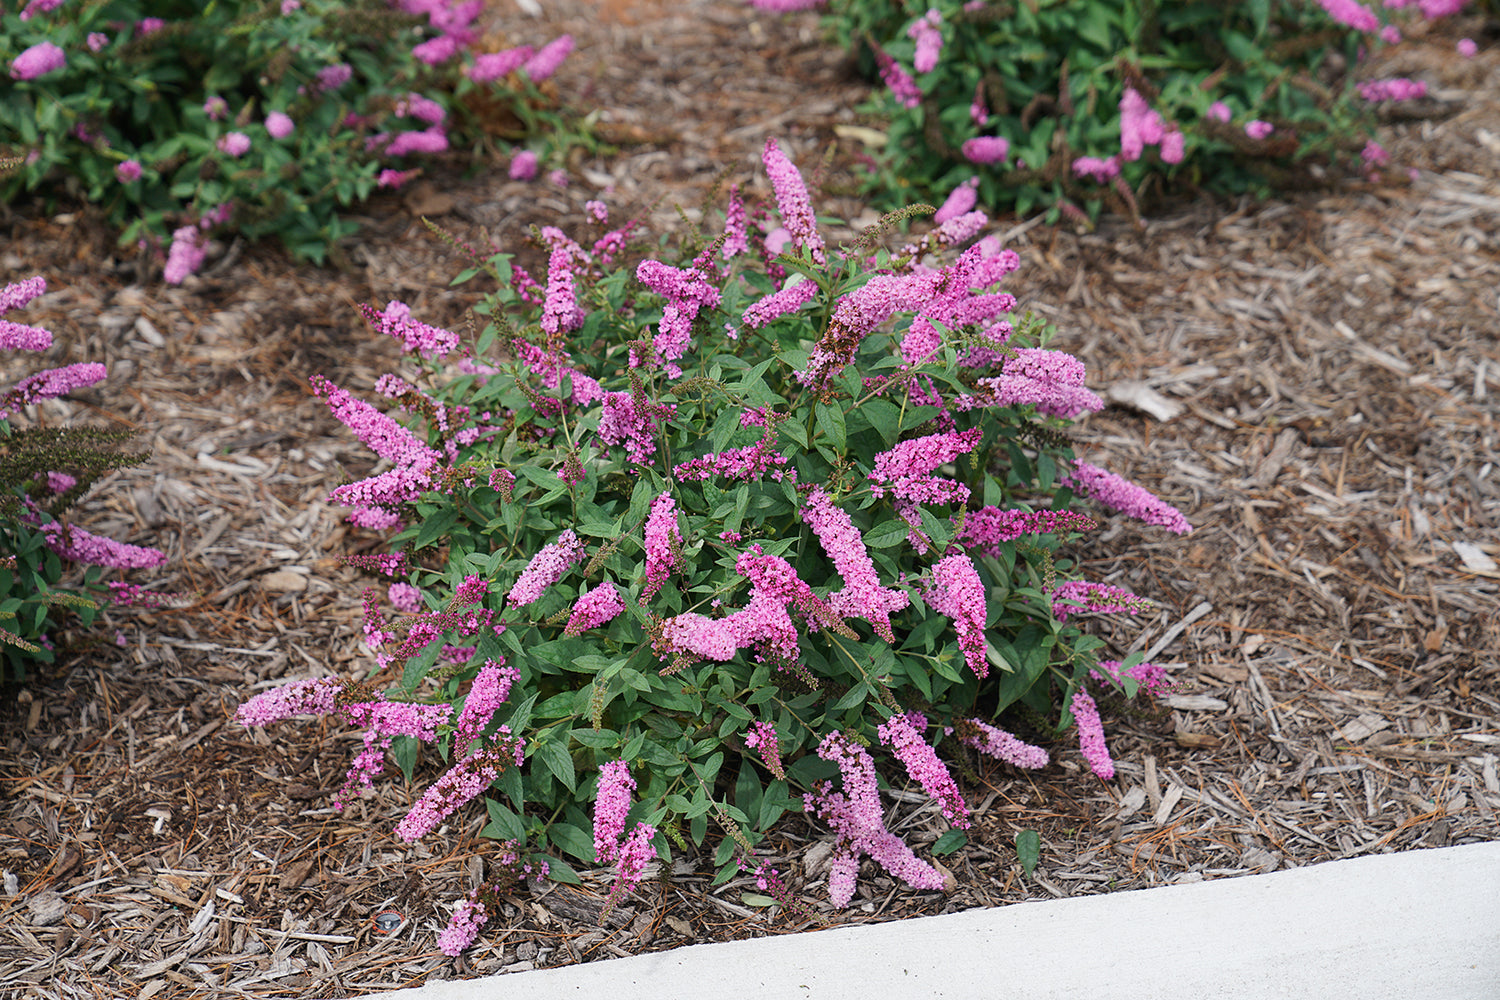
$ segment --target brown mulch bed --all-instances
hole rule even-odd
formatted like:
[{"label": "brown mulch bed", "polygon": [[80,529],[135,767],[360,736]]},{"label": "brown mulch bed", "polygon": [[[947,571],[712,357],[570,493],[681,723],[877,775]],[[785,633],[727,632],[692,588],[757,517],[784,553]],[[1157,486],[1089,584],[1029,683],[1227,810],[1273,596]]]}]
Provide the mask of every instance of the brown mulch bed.
[{"label": "brown mulch bed", "polygon": [[[106,613],[99,644],[38,681],[0,716],[0,983],[44,997],[347,996],[440,979],[569,964],[711,941],[1260,872],[1362,855],[1500,838],[1500,473],[1495,466],[1500,370],[1500,50],[1457,61],[1449,34],[1407,45],[1392,71],[1421,76],[1457,105],[1450,118],[1393,123],[1381,139],[1418,177],[1237,206],[1194,205],[1158,214],[1142,230],[1111,220],[1092,233],[1003,218],[995,226],[1024,261],[1008,288],[1058,326],[1057,346],[1079,354],[1115,405],[1080,425],[1080,455],[1134,479],[1185,509],[1197,530],[1183,540],[1113,518],[1086,552],[1086,572],[1158,600],[1160,612],[1106,631],[1118,653],[1146,648],[1180,683],[1165,705],[1106,718],[1120,776],[1101,784],[1061,740],[1053,767],[1034,775],[972,760],[967,791],[979,817],[967,847],[940,859],[958,882],[953,894],[907,892],[868,868],[853,907],[832,912],[820,881],[828,856],[819,831],[790,819],[767,842],[812,912],[796,919],[744,902],[747,879],[712,888],[709,858],[683,857],[599,922],[606,877],[517,895],[461,960],[441,956],[434,941],[452,903],[480,877],[489,847],[474,811],[411,847],[390,834],[416,792],[397,777],[341,814],[330,807],[354,736],[324,722],[247,732],[230,719],[242,699],[287,679],[370,668],[360,642],[359,578],[335,557],[374,544],[322,498],[373,459],[305,388],[315,371],[365,395],[398,354],[367,330],[351,304],[401,298],[426,322],[458,324],[483,289],[445,287],[459,265],[412,214],[422,210],[468,241],[520,248],[529,224],[582,225],[584,200],[604,196],[619,219],[639,212],[670,228],[692,213],[722,167],[756,187],[762,140],[774,133],[802,165],[815,165],[865,92],[818,38],[813,17],[758,18],[733,0],[547,0],[544,18],[513,23],[526,40],[571,30],[579,42],[558,90],[600,113],[620,153],[574,158],[567,189],[508,182],[500,165],[475,178],[437,175],[425,193],[374,200],[346,271],[297,266],[267,247],[239,247],[178,289],[121,258],[87,209],[49,216],[26,204],[8,209],[0,282],[44,274],[50,292],[17,317],[57,334],[48,362],[107,361],[110,380],[46,411],[47,419],[104,422],[137,430],[152,460],[119,474],[86,505],[85,526],[171,555],[152,587],[194,596],[174,610]],[[897,790],[889,821],[914,846],[935,840],[942,821],[920,796]],[[1025,878],[1012,848],[1019,829],[1042,833],[1042,865]],[[388,908],[408,917],[395,935],[375,936],[370,918]],[[820,211],[858,215],[858,202],[834,197]]]}]

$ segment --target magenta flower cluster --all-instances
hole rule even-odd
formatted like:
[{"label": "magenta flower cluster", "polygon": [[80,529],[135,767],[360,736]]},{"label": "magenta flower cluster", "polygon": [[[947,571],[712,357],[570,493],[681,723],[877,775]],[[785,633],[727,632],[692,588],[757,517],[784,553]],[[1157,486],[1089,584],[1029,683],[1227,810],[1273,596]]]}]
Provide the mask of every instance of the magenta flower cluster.
[{"label": "magenta flower cluster", "polygon": [[828,881],[830,900],[837,907],[848,906],[855,892],[860,856],[868,855],[892,875],[915,889],[942,890],[947,882],[936,869],[916,857],[904,842],[886,829],[879,800],[874,763],[868,752],[838,731],[827,734],[818,747],[817,755],[838,765],[842,776],[842,791],[834,791],[830,782],[819,782],[804,798],[804,806],[833,828],[838,837]]},{"label": "magenta flower cluster", "polygon": [[1017,767],[1028,769],[1039,769],[1047,766],[1050,757],[1045,749],[1023,742],[1011,734],[980,719],[970,718],[958,722],[950,731],[956,731],[961,741],[988,755]]},{"label": "magenta flower cluster", "polygon": [[935,610],[952,619],[967,666],[981,679],[988,675],[985,644],[986,603],[984,586],[970,558],[961,552],[944,557],[932,566],[931,582],[923,591],[924,600]]},{"label": "magenta flower cluster", "polygon": [[1059,622],[1066,621],[1070,615],[1081,613],[1133,613],[1149,610],[1153,607],[1151,602],[1123,589],[1108,584],[1079,580],[1060,582],[1051,592],[1052,612]]},{"label": "magenta flower cluster", "polygon": [[585,553],[584,545],[572,529],[564,529],[555,541],[545,546],[533,556],[510,590],[506,600],[510,607],[517,608],[533,603],[541,597],[546,590],[562,579],[573,565],[580,561]]},{"label": "magenta flower cluster", "polygon": [[833,503],[830,496],[816,487],[810,493],[801,511],[802,517],[812,529],[845,584],[843,588],[826,596],[827,604],[842,618],[860,618],[869,622],[879,636],[889,642],[895,642],[889,616],[910,604],[907,592],[883,587],[860,534],[848,513]]},{"label": "magenta flower cluster", "polygon": [[969,809],[945,764],[938,758],[933,747],[926,742],[921,732],[926,726],[926,719],[918,713],[895,714],[877,729],[881,742],[890,747],[895,756],[900,760],[911,778],[919,783],[927,794],[939,803],[942,813],[956,828],[970,827]]},{"label": "magenta flower cluster", "polygon": [[625,761],[609,761],[600,767],[594,819],[594,842],[596,858],[602,864],[615,863],[617,874],[615,892],[632,889],[641,879],[645,865],[656,856],[649,843],[656,833],[655,827],[640,821],[627,836],[625,830],[632,794],[637,786]]},{"label": "magenta flower cluster", "polygon": [[614,583],[606,579],[581,595],[576,602],[569,617],[563,634],[569,637],[576,636],[589,629],[598,627],[612,620],[625,610],[625,603]]},{"label": "magenta flower cluster", "polygon": [[982,556],[996,556],[1000,545],[1028,534],[1048,534],[1090,530],[1097,524],[1086,515],[1070,510],[1029,511],[1018,509],[1001,509],[994,506],[987,506],[976,510],[966,512],[956,540],[969,551]]},{"label": "magenta flower cluster", "polygon": [[1192,526],[1181,512],[1143,488],[1101,468],[1080,460],[1075,460],[1071,469],[1061,478],[1061,484],[1070,487],[1077,493],[1095,500],[1106,507],[1177,534],[1186,534],[1192,532]]}]

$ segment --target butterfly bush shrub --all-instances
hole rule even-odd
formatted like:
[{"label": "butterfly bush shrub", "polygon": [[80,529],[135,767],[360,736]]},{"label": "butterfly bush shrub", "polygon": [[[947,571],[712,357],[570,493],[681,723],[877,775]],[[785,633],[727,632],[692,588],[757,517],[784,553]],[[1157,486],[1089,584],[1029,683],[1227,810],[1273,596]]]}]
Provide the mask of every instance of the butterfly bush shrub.
[{"label": "butterfly bush shrub", "polygon": [[754,7],[776,11],[821,7],[829,33],[882,82],[871,108],[889,120],[888,143],[879,151],[870,189],[884,197],[933,196],[959,187],[968,203],[1025,214],[1038,205],[1085,222],[1104,209],[1138,218],[1143,201],[1201,190],[1229,196],[1326,183],[1342,176],[1377,170],[1388,158],[1373,136],[1377,105],[1424,94],[1420,81],[1380,81],[1376,88],[1356,85],[1352,69],[1365,54],[1399,43],[1409,20],[1454,15],[1468,0],[1253,0],[1241,3],[1175,0],[830,0],[826,3],[748,0]]},{"label": "butterfly bush shrub", "polygon": [[[1095,696],[1160,688],[1164,672],[1148,664],[1106,660],[1090,616],[1139,610],[1146,601],[1077,572],[1101,506],[1185,534],[1187,518],[1148,492],[1076,456],[1066,432],[1071,419],[1102,407],[1076,357],[1042,346],[1048,331],[1002,288],[1019,257],[979,234],[986,215],[969,212],[894,250],[882,247],[890,227],[930,205],[896,213],[846,246],[825,243],[799,170],[771,139],[763,151],[775,209],[730,192],[722,232],[635,259],[631,224],[607,231],[607,206],[592,202],[593,233],[539,229],[547,274],[530,275],[505,252],[479,258],[458,280],[490,274],[500,286],[477,310],[488,322],[472,340],[423,323],[403,303],[360,307],[373,328],[400,339],[419,366],[381,377],[374,390],[395,405],[389,413],[317,375],[312,388],[383,461],[383,471],[332,491],[357,526],[396,530],[389,555],[350,557],[393,582],[366,592],[366,633],[380,670],[372,679],[310,678],[255,696],[238,710],[244,724],[269,724],[303,713],[336,714],[367,732],[341,798],[369,784],[392,754],[410,776],[419,746],[433,743],[446,768],[394,831],[407,842],[428,834],[474,798],[511,858],[548,859],[552,878],[574,878],[574,864],[614,866],[616,893],[635,886],[654,862],[716,833],[721,880],[746,864],[775,892],[785,885],[754,858],[757,841],[787,812],[807,811],[837,838],[828,891],[834,905],[850,903],[865,855],[914,888],[944,889],[944,877],[884,826],[878,769],[921,786],[956,830],[969,826],[969,806],[944,761],[978,750],[1025,769],[1047,766],[1050,750],[1012,735],[999,722],[1021,706],[1045,722],[1044,743],[1071,730],[1094,773],[1113,776]],[[489,886],[463,902],[443,946],[461,950],[486,919]]]},{"label": "butterfly bush shrub", "polygon": [[211,230],[278,238],[298,257],[320,262],[339,238],[354,232],[357,223],[337,213],[378,190],[407,184],[434,157],[449,151],[484,150],[496,133],[514,141],[558,122],[537,90],[573,47],[567,35],[543,45],[480,52],[479,0],[217,0],[208,4],[127,0],[29,0],[0,12],[0,64],[8,69],[9,96],[0,105],[0,152],[26,158],[22,169],[2,190],[7,199],[21,191],[66,192],[102,206],[110,223],[123,231],[120,243],[166,247],[165,280],[176,284],[201,265]]},{"label": "butterfly bush shrub", "polygon": [[[38,403],[102,381],[108,374],[104,364],[80,363],[35,371],[23,377],[13,358],[8,358],[0,388],[0,650],[4,650],[0,681],[25,681],[35,665],[54,662],[54,648],[49,636],[67,611],[75,612],[83,625],[92,624],[99,604],[87,595],[61,586],[65,561],[85,565],[84,590],[104,594],[121,603],[143,603],[162,599],[125,582],[100,584],[102,568],[151,568],[165,563],[166,555],[157,549],[127,544],[88,532],[65,519],[65,515],[107,472],[143,462],[149,455],[121,450],[132,434],[103,428],[45,426],[26,418],[26,411]],[[45,279],[36,276],[0,287],[0,350],[42,352],[52,345],[51,331],[3,317],[45,293]]]}]

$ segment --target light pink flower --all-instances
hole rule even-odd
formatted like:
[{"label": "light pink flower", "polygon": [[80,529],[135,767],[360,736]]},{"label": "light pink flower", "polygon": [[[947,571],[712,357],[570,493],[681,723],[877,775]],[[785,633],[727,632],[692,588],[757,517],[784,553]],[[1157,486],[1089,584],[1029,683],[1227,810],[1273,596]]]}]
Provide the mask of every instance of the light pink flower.
[{"label": "light pink flower", "polygon": [[923,593],[924,600],[935,610],[952,619],[966,663],[978,678],[985,678],[988,673],[984,632],[987,612],[985,593],[982,581],[968,556],[959,553],[945,557],[932,566],[932,581]]},{"label": "light pink flower", "polygon": [[451,957],[457,957],[473,943],[483,925],[487,922],[488,916],[486,909],[475,897],[460,901],[447,927],[439,934],[438,943],[441,952]]},{"label": "light pink flower", "polygon": [[1248,122],[1243,129],[1248,137],[1257,141],[1262,140],[1269,136],[1275,129],[1271,123],[1259,119]]},{"label": "light pink flower", "polygon": [[43,41],[35,44],[21,52],[12,62],[10,68],[10,75],[13,79],[25,81],[35,79],[64,67],[66,63],[66,57],[62,49],[50,42]]},{"label": "light pink flower", "polygon": [[793,163],[780,149],[774,137],[768,137],[763,152],[763,162],[775,196],[783,224],[792,237],[794,245],[807,248],[816,263],[825,263],[824,243],[817,230],[815,217],[803,178]]},{"label": "light pink flower", "polygon": [[1207,118],[1218,121],[1222,123],[1226,123],[1230,121],[1232,117],[1232,113],[1228,105],[1221,101],[1215,101],[1209,108],[1206,115]]},{"label": "light pink flower", "polygon": [[962,145],[961,152],[970,162],[987,165],[1003,162],[1008,156],[1009,141],[1003,137],[981,136],[966,140]]},{"label": "light pink flower", "polygon": [[575,604],[564,630],[564,636],[576,636],[589,629],[598,627],[609,622],[625,609],[625,604],[614,583],[606,580],[581,595]]},{"label": "light pink flower", "polygon": [[932,218],[934,223],[941,224],[970,212],[976,205],[978,177],[972,177],[954,188]]},{"label": "light pink flower", "polygon": [[574,41],[571,35],[565,34],[550,42],[528,59],[521,68],[535,83],[541,83],[554,74],[574,48]]},{"label": "light pink flower", "polygon": [[970,824],[968,807],[946,766],[937,756],[932,746],[927,743],[919,730],[923,726],[915,725],[910,714],[895,714],[877,729],[881,742],[888,746],[902,763],[910,777],[918,782],[929,795],[940,803],[942,813],[956,828],[968,828]]},{"label": "light pink flower", "polygon": [[525,606],[539,599],[546,590],[558,582],[574,564],[581,560],[586,551],[584,546],[572,529],[564,529],[555,542],[549,544],[533,556],[509,592],[506,603],[513,608]]},{"label": "light pink flower", "polygon": [[467,72],[470,79],[476,82],[489,82],[509,74],[521,68],[533,55],[533,48],[528,45],[509,49],[498,53],[485,53],[476,56],[474,63]]},{"label": "light pink flower", "polygon": [[523,150],[513,156],[509,169],[509,176],[511,180],[529,181],[535,178],[538,167],[538,158],[535,152],[528,150]]},{"label": "light pink flower", "polygon": [[291,135],[295,128],[293,120],[286,113],[279,111],[273,111],[266,117],[265,124],[268,133],[274,138],[279,140]]},{"label": "light pink flower", "polygon": [[1472,58],[1477,54],[1478,48],[1474,40],[1468,38],[1464,38],[1459,40],[1456,47],[1458,52],[1463,58],[1468,59]]},{"label": "light pink flower", "polygon": [[1186,534],[1192,532],[1192,526],[1181,512],[1138,485],[1081,460],[1074,460],[1072,469],[1060,478],[1060,484],[1069,487],[1079,494],[1090,497],[1105,506],[1177,534]]},{"label": "light pink flower", "polygon": [[138,161],[131,159],[122,162],[116,166],[115,171],[118,180],[122,183],[130,183],[139,179],[142,173],[142,168]]},{"label": "light pink flower", "polygon": [[823,490],[814,488],[801,510],[801,516],[810,526],[844,582],[844,588],[827,596],[827,603],[842,618],[861,618],[870,622],[876,633],[888,642],[895,642],[889,615],[905,608],[911,601],[906,593],[882,587],[863,540],[848,513],[836,506]]},{"label": "light pink flower", "polygon": [[602,864],[611,863],[618,853],[631,801],[631,794],[637,786],[625,761],[616,759],[600,766],[594,813],[594,840],[596,859]]},{"label": "light pink flower", "polygon": [[645,603],[655,596],[672,572],[682,566],[680,551],[683,541],[677,521],[675,501],[669,492],[663,492],[653,502],[644,526],[644,542],[646,554],[646,584],[641,596],[641,603]]},{"label": "light pink flower", "polygon": [[1020,741],[1011,734],[977,718],[960,721],[955,727],[961,741],[982,752],[1018,767],[1033,769],[1045,768],[1050,760],[1046,750]]},{"label": "light pink flower", "polygon": [[1093,699],[1080,687],[1073,695],[1070,707],[1078,728],[1081,752],[1093,772],[1103,780],[1111,780],[1115,773],[1115,768],[1107,746],[1101,720]]}]

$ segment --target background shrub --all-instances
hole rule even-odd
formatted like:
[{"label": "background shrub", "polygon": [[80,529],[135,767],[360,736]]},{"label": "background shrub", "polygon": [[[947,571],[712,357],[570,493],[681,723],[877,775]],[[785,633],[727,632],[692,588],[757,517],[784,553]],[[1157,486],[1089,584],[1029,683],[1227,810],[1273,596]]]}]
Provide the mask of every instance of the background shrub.
[{"label": "background shrub", "polygon": [[0,62],[10,67],[10,92],[0,107],[0,151],[24,158],[24,166],[2,189],[8,199],[23,191],[70,194],[100,204],[126,244],[142,241],[158,247],[173,235],[166,280],[179,281],[203,260],[202,231],[223,228],[252,238],[275,236],[296,256],[320,262],[331,247],[357,227],[337,211],[367,198],[378,186],[398,186],[413,177],[425,159],[451,149],[494,150],[469,104],[481,110],[490,129],[516,140],[552,117],[536,89],[572,46],[566,36],[534,53],[529,46],[463,58],[478,38],[473,22],[483,5],[411,0],[215,0],[211,3],[59,0],[36,0],[0,16]]},{"label": "background shrub", "polygon": [[[1359,94],[1350,72],[1365,51],[1400,41],[1400,26],[1415,18],[1455,13],[1465,0],[1367,6],[1352,0],[1253,0],[1241,3],[1176,0],[830,0],[824,23],[839,43],[855,54],[867,75],[887,81],[873,107],[890,118],[889,138],[869,190],[891,196],[939,197],[974,177],[981,205],[1025,214],[1037,205],[1096,216],[1101,207],[1136,216],[1143,201],[1202,190],[1226,196],[1322,184],[1383,162],[1384,152],[1372,144],[1374,103]],[[777,0],[751,0],[772,7]]]}]

